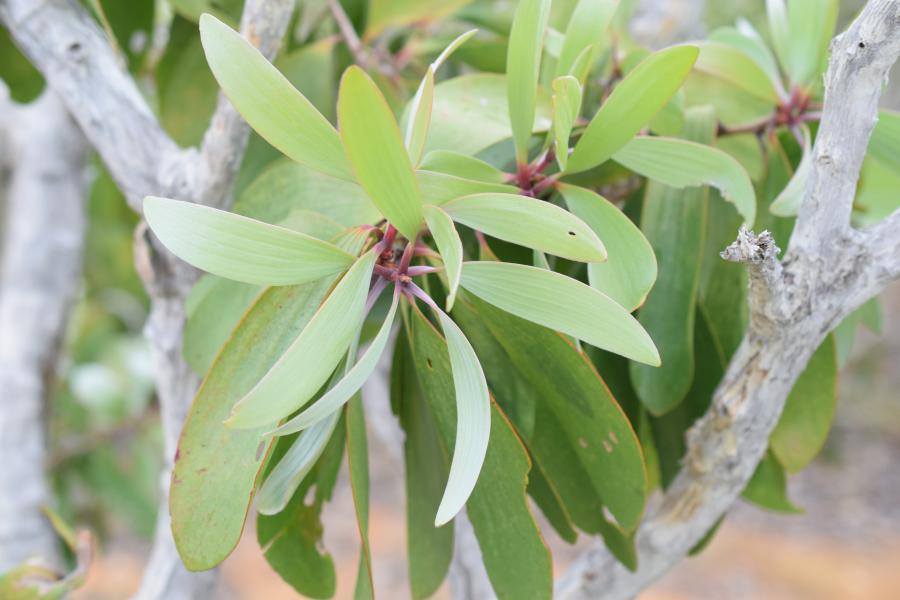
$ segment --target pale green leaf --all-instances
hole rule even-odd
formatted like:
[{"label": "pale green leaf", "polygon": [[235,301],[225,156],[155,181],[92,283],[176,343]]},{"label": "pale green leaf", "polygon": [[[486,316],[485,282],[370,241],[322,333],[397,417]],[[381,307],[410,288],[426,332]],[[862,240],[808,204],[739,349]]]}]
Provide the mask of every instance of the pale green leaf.
[{"label": "pale green leaf", "polygon": [[232,415],[225,423],[230,427],[243,429],[273,424],[303,406],[328,379],[360,328],[364,314],[364,307],[369,287],[369,282],[376,256],[372,250],[358,259],[337,285],[296,340],[268,372],[234,407]]},{"label": "pale green leaf", "polygon": [[467,262],[463,264],[462,287],[489,303],[518,316],[574,337],[600,348],[646,364],[660,365],[659,355],[649,335],[627,311],[606,295],[578,281],[557,273],[530,266],[496,262]]},{"label": "pale green leaf", "polygon": [[783,190],[769,206],[769,211],[776,216],[787,217],[797,216],[800,207],[812,167],[812,147],[811,134],[807,126],[803,125],[801,129],[803,137],[803,152],[800,162],[790,180]]},{"label": "pale green leaf", "polygon": [[506,184],[490,183],[484,181],[469,179],[439,172],[422,170],[415,172],[425,204],[440,205],[448,201],[464,196],[480,193],[495,193],[514,194],[518,192],[518,188]]},{"label": "pale green leaf", "polygon": [[253,129],[273,146],[294,160],[317,170],[342,179],[353,179],[337,133],[332,126],[297,89],[242,36],[211,15],[205,14],[200,17],[201,38],[209,66],[226,96]]},{"label": "pale green leaf", "polygon": [[550,10],[550,0],[521,0],[518,4],[510,33],[507,54],[507,91],[510,121],[515,147],[516,160],[520,163],[527,163],[527,151],[535,115],[539,71],[542,46]]},{"label": "pale green leaf", "polygon": [[868,152],[870,156],[877,159],[897,172],[900,172],[900,113],[886,110],[880,110],[878,120],[873,130],[869,143]]},{"label": "pale green leaf", "polygon": [[444,210],[435,206],[425,206],[425,213],[426,222],[440,254],[445,267],[449,285],[446,302],[446,307],[449,312],[452,308],[460,280],[463,260],[463,249],[461,241],[451,218]]},{"label": "pale green leaf", "polygon": [[569,136],[580,112],[582,99],[582,88],[577,79],[569,75],[555,78],[552,84],[553,94],[552,98],[553,110],[553,128],[556,157],[561,170],[565,170],[569,151]]},{"label": "pale green leaf", "polygon": [[273,515],[284,509],[296,490],[323,452],[340,417],[340,412],[335,412],[302,433],[268,475],[258,493],[256,500],[257,511],[264,515]]},{"label": "pale green leaf", "polygon": [[788,54],[786,58],[785,69],[791,82],[800,86],[809,87],[815,83],[820,74],[827,46],[836,25],[838,8],[838,0],[791,0],[787,5],[789,34],[788,43]]},{"label": "pale green leaf", "polygon": [[399,129],[389,106],[376,85],[362,69],[352,65],[344,74],[341,80],[338,102],[338,109],[340,132],[348,158],[359,181],[374,203],[391,224],[410,240],[414,240],[422,223],[422,201],[410,159],[403,144]]},{"label": "pale green leaf", "polygon": [[790,34],[788,20],[787,9],[785,5],[785,0],[766,0],[766,10],[769,28],[769,34],[772,40],[773,47],[779,63],[784,71],[788,70],[790,46]]},{"label": "pale green leaf", "polygon": [[453,220],[497,238],[573,260],[585,262],[597,262],[606,260],[606,250],[597,234],[582,221],[570,213],[548,202],[516,194],[475,194],[446,202],[441,206]]},{"label": "pale green leaf", "polygon": [[607,261],[602,263],[592,263],[588,265],[588,280],[591,286],[604,293],[627,310],[632,311],[643,303],[657,276],[657,262],[652,248],[640,229],[618,208],[601,196],[587,189],[567,184],[558,187],[570,211],[590,226],[604,242],[608,257]]},{"label": "pale green leaf", "polygon": [[317,425],[334,413],[356,394],[373,372],[387,344],[397,309],[399,296],[395,294],[387,316],[377,334],[360,358],[339,381],[309,407],[273,431],[272,434],[280,436],[304,430]]},{"label": "pale green leaf", "polygon": [[224,211],[192,203],[148,196],[143,203],[145,217],[150,227],[163,244],[177,256],[200,269],[233,280],[262,285],[284,285],[301,283],[321,278],[347,269],[354,260],[353,256],[333,245],[310,236]]},{"label": "pale green leaf", "polygon": [[365,36],[368,40],[375,37],[389,27],[407,25],[418,22],[427,22],[443,18],[472,2],[472,0],[369,0],[365,3],[368,8]]},{"label": "pale green leaf", "polygon": [[563,44],[559,54],[556,72],[557,76],[571,74],[578,72],[573,69],[578,61],[578,57],[589,47],[597,48],[601,39],[605,36],[610,22],[618,7],[618,0],[580,0],[573,11],[568,23]]},{"label": "pale green leaf", "polygon": [[464,506],[476,484],[486,454],[490,432],[491,410],[491,401],[484,374],[475,352],[463,333],[448,315],[438,312],[448,349],[456,398],[457,418],[456,437],[448,481],[435,518],[435,526],[441,526],[453,518]]},{"label": "pale green leaf", "polygon": [[447,150],[436,150],[428,153],[421,162],[420,169],[442,173],[471,180],[482,181],[489,183],[503,184],[506,180],[506,174],[491,164],[469,155]]},{"label": "pale green leaf", "polygon": [[569,160],[566,173],[575,173],[589,169],[606,161],[632,138],[659,110],[665,106],[683,83],[695,61],[699,51],[696,46],[676,46],[653,54],[644,60],[618,84],[612,93],[593,118],[577,144]]},{"label": "pale green leaf", "polygon": [[635,138],[614,155],[615,160],[632,171],[669,186],[677,188],[710,185],[719,189],[723,196],[735,206],[749,227],[755,222],[756,203],[755,192],[749,177],[739,162],[728,154],[714,147],[685,140],[671,138],[642,136]]},{"label": "pale green leaf", "polygon": [[716,30],[709,35],[709,41],[729,45],[741,51],[751,58],[756,64],[767,76],[777,90],[781,91],[781,80],[777,61],[768,46],[754,27],[747,20],[739,19],[736,27],[724,27]]},{"label": "pale green leaf", "polygon": [[769,74],[749,55],[743,50],[729,44],[709,41],[699,43],[700,52],[695,65],[695,69],[712,75],[726,81],[759,98],[770,102],[774,105],[779,104],[779,95]]}]

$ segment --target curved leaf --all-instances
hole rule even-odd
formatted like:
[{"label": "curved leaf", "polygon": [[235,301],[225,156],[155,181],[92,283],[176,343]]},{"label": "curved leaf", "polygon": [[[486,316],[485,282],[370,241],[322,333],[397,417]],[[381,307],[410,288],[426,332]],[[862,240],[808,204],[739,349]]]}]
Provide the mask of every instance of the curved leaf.
[{"label": "curved leaf", "polygon": [[143,204],[145,217],[150,227],[163,244],[180,258],[202,270],[233,280],[262,285],[287,285],[311,281],[345,270],[354,260],[352,255],[331,244],[307,235],[231,213],[192,203],[155,197],[146,197]]},{"label": "curved leaf", "polygon": [[715,186],[737,209],[749,227],[755,222],[756,200],[753,185],[745,170],[737,160],[728,154],[714,147],[681,139],[642,136],[635,138],[614,155],[614,160],[627,168],[651,179],[672,187],[680,188],[707,185]]},{"label": "curved leaf", "polygon": [[606,260],[606,252],[603,244],[591,228],[575,216],[552,204],[524,196],[511,194],[475,194],[444,203],[442,207],[453,220],[500,239],[577,261],[594,262]]},{"label": "curved leaf", "polygon": [[329,175],[343,179],[354,180],[341,145],[339,136],[333,127],[297,89],[242,36],[211,15],[205,14],[200,17],[201,39],[209,66],[226,96],[255,131],[273,146],[294,160]]},{"label": "curved leaf", "polygon": [[763,71],[778,91],[782,91],[781,79],[777,61],[767,45],[755,28],[747,20],[739,19],[736,28],[730,27],[720,28],[712,32],[709,36],[710,41],[729,45],[741,51],[753,60]]},{"label": "curved leaf", "polygon": [[521,0],[518,4],[510,33],[507,54],[507,95],[511,128],[514,141],[517,162],[525,163],[535,115],[537,90],[543,40],[550,11],[550,0]]},{"label": "curved leaf", "polygon": [[605,34],[610,22],[618,7],[618,0],[580,0],[574,9],[568,23],[562,47],[559,54],[556,71],[557,76],[577,73],[579,71],[573,68],[579,60],[579,56],[588,48],[595,45],[591,52],[596,56],[596,49],[599,44],[601,36]]},{"label": "curved leaf", "polygon": [[558,188],[570,211],[590,226],[604,242],[608,256],[607,262],[588,264],[588,280],[591,286],[607,295],[629,311],[633,311],[643,303],[657,276],[657,262],[652,248],[640,229],[619,209],[601,196],[587,189],[562,183]]},{"label": "curved leaf", "polygon": [[714,42],[702,42],[697,45],[701,49],[694,68],[700,71],[705,72],[724,80],[754,95],[775,105],[779,103],[779,95],[773,81],[763,68],[749,55],[742,50],[729,44]]},{"label": "curved leaf", "polygon": [[808,127],[804,124],[801,128],[803,139],[802,157],[788,184],[769,206],[769,211],[776,216],[787,217],[797,216],[812,168],[812,147],[811,134]]},{"label": "curved leaf", "polygon": [[489,183],[502,184],[506,181],[506,174],[489,163],[469,155],[447,150],[436,150],[428,153],[421,162],[420,169],[447,174],[467,179],[481,181]]},{"label": "curved leaf", "polygon": [[700,50],[694,46],[676,46],[653,54],[644,60],[620,82],[592,119],[575,148],[567,166],[567,173],[575,173],[589,169],[606,161],[623,146],[661,109],[665,106],[681,86],[691,69]]},{"label": "curved leaf", "polygon": [[604,294],[578,281],[557,273],[530,266],[496,262],[467,262],[463,264],[462,287],[489,303],[515,315],[580,339],[595,346],[640,362],[656,366],[660,364],[658,352],[648,334],[628,312]]},{"label": "curved leaf", "polygon": [[422,223],[422,201],[410,159],[391,111],[384,97],[369,76],[360,67],[352,66],[346,70],[341,80],[338,102],[339,127],[346,153],[359,182],[382,213],[408,240],[414,240]]},{"label": "curved leaf", "polygon": [[582,99],[582,87],[574,76],[562,76],[553,80],[552,84],[553,94],[552,98],[553,108],[553,128],[556,157],[561,170],[565,170],[569,152],[569,136],[580,112]]},{"label": "curved leaf", "polygon": [[364,313],[364,307],[369,288],[369,282],[376,256],[371,250],[358,260],[337,285],[292,345],[261,380],[236,404],[226,425],[233,428],[249,428],[270,425],[304,405],[328,379],[360,328]]},{"label": "curved leaf", "polygon": [[446,305],[448,311],[452,309],[461,276],[463,253],[462,243],[451,218],[445,211],[438,207],[426,206],[425,211],[426,222],[443,261],[446,270],[448,281],[448,289]]}]

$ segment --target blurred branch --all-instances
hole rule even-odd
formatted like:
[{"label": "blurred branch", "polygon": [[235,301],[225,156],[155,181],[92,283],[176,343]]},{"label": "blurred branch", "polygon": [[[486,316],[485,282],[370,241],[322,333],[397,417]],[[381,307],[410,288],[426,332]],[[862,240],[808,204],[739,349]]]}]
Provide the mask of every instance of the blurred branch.
[{"label": "blurred branch", "polygon": [[0,549],[0,573],[32,557],[52,562],[59,561],[55,535],[41,508],[51,498],[45,475],[47,451],[44,419],[71,307],[79,290],[85,223],[87,142],[56,95],[50,90],[29,106],[1,105],[6,124],[6,159],[12,172],[7,197],[0,277],[0,454],[4,463],[0,473]]},{"label": "blurred branch", "polygon": [[833,42],[826,84],[825,108],[814,151],[815,160],[784,265],[775,258],[774,242],[766,233],[756,236],[744,231],[725,253],[728,259],[746,264],[751,274],[751,321],[746,335],[714,395],[711,408],[688,432],[688,451],[683,468],[672,485],[647,514],[637,533],[638,569],[632,573],[614,559],[599,542],[579,557],[558,583],[555,597],[562,599],[630,599],[674,567],[732,505],[756,469],[793,384],[822,340],[845,316],[900,276],[900,212],[870,230],[858,231],[850,227],[850,213],[859,171],[877,115],[878,100],[889,69],[900,55],[900,0],[871,0],[850,28]]}]

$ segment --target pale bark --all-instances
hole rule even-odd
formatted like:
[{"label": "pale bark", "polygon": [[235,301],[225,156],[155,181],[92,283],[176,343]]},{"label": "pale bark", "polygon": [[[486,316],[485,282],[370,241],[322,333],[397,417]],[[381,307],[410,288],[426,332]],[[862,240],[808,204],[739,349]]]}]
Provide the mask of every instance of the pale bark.
[{"label": "pale bark", "polygon": [[723,254],[727,258],[745,263],[750,272],[751,319],[746,336],[715,393],[710,411],[688,432],[688,453],[682,471],[639,528],[637,542],[639,560],[637,572],[628,572],[599,542],[579,558],[557,584],[557,599],[630,599],[676,565],[732,505],[752,475],[764,452],[790,389],[818,345],[841,319],[900,275],[900,217],[896,214],[870,231],[852,230],[849,218],[861,164],[877,114],[877,104],[888,70],[900,54],[900,2],[896,0],[872,0],[847,32],[834,40],[826,83],[825,108],[814,151],[814,165],[785,262],[779,265],[768,234],[757,236],[742,231],[737,242]]},{"label": "pale bark", "polygon": [[49,91],[29,106],[17,106],[5,101],[0,107],[3,113],[3,160],[11,175],[6,195],[0,288],[0,454],[4,462],[0,474],[0,573],[33,557],[52,564],[59,560],[55,534],[40,508],[51,500],[45,473],[47,455],[45,419],[70,310],[78,291],[81,276],[87,187],[86,164],[88,149],[83,136],[55,94]]}]

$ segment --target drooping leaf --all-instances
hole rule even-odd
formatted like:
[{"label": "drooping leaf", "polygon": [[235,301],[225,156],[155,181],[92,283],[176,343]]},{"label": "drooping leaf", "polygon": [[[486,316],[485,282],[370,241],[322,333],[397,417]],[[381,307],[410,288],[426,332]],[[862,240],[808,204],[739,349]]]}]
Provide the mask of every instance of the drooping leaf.
[{"label": "drooping leaf", "polygon": [[699,51],[695,46],[676,46],[653,54],[642,62],[618,84],[611,94],[594,116],[575,147],[567,166],[567,173],[575,173],[589,169],[606,161],[632,138],[670,99],[682,84],[693,66]]},{"label": "drooping leaf", "polygon": [[461,277],[463,257],[463,247],[457,231],[450,216],[439,207],[431,206],[425,206],[425,216],[426,222],[440,254],[446,270],[449,287],[447,294],[446,306],[448,311],[452,308]]},{"label": "drooping leaf", "polygon": [[[579,71],[573,68],[584,51],[593,45],[589,52],[595,55],[603,40],[608,26],[619,5],[618,0],[580,0],[573,11],[568,23],[564,39],[557,63],[556,76],[575,74]],[[589,64],[594,61],[587,59]]]},{"label": "drooping leaf", "polygon": [[420,165],[421,169],[442,173],[466,179],[498,184],[503,184],[506,180],[506,174],[490,164],[477,158],[464,154],[447,150],[434,150],[425,156]]},{"label": "drooping leaf", "polygon": [[627,310],[632,311],[643,303],[657,276],[656,257],[651,246],[639,228],[619,209],[601,196],[585,188],[562,183],[558,188],[571,212],[580,218],[592,228],[604,242],[608,257],[606,262],[588,264],[588,280],[591,286],[604,293]]},{"label": "drooping leaf", "polygon": [[698,44],[700,51],[698,58],[695,64],[695,69],[707,73],[724,80],[743,90],[775,105],[779,103],[779,95],[771,78],[758,64],[754,59],[742,50],[730,45],[717,42],[709,41]]},{"label": "drooping leaf", "polygon": [[[696,296],[700,274],[700,267],[706,232],[708,193],[705,188],[674,189],[652,181],[647,188],[641,215],[641,228],[652,246],[660,266],[658,280],[638,314],[638,319],[657,344],[662,358],[662,365],[659,369],[637,364],[629,364],[631,379],[635,390],[643,405],[654,415],[663,414],[680,403],[691,387],[695,372],[693,339]],[[684,137],[702,143],[712,143],[716,122],[714,112],[707,107],[689,110]]]},{"label": "drooping leaf", "polygon": [[771,450],[788,473],[796,473],[808,465],[823,446],[829,433],[835,412],[837,396],[837,367],[836,346],[832,337],[828,337],[814,354],[796,382],[786,401],[783,412],[770,438]]},{"label": "drooping leaf", "polygon": [[226,422],[229,427],[245,429],[271,425],[304,405],[327,380],[361,326],[370,278],[376,256],[371,250],[353,264],[294,342],[265,375],[234,407],[232,415]]},{"label": "drooping leaf", "polygon": [[422,200],[411,163],[392,113],[384,97],[371,79],[361,68],[353,66],[346,71],[341,80],[338,103],[338,109],[340,132],[347,155],[359,182],[382,213],[408,240],[414,240],[422,223]]},{"label": "drooping leaf", "polygon": [[602,293],[578,281],[557,273],[530,266],[496,262],[465,262],[460,285],[475,295],[501,309],[528,320],[572,336],[590,344],[650,365],[660,365],[659,356],[651,338],[628,312]]},{"label": "drooping leaf", "polygon": [[[549,600],[552,593],[552,566],[549,554],[524,495],[530,463],[526,452],[505,416],[492,402],[490,439],[481,474],[467,504],[467,514],[472,523],[481,551],[485,567],[495,592],[500,598],[527,598],[537,600]],[[456,422],[454,392],[450,361],[446,343],[437,331],[418,310],[411,310],[407,329],[412,357],[427,406],[434,417],[441,442],[446,451],[452,448]]]},{"label": "drooping leaf", "polygon": [[507,54],[507,95],[511,128],[514,141],[516,159],[519,164],[527,162],[527,152],[536,110],[538,80],[544,35],[550,11],[550,0],[522,0],[518,3],[510,32]]},{"label": "drooping leaf", "polygon": [[356,394],[375,369],[389,339],[398,304],[398,297],[395,293],[389,312],[377,334],[359,360],[341,377],[339,381],[309,407],[273,431],[274,435],[284,435],[307,429],[320,423],[338,410]]},{"label": "drooping leaf", "polygon": [[565,170],[568,158],[569,148],[569,137],[573,126],[579,115],[582,98],[582,89],[577,79],[571,76],[562,76],[555,79],[552,84],[553,92],[552,100],[553,104],[553,128],[556,157],[561,170]]},{"label": "drooping leaf", "polygon": [[568,259],[586,262],[599,262],[606,259],[606,250],[595,232],[576,216],[550,203],[520,195],[510,194],[478,194],[460,198],[444,203],[441,207],[453,220],[497,238],[557,255]]},{"label": "drooping leaf", "polygon": [[366,425],[361,396],[356,395],[345,408],[346,437],[348,461],[351,488],[361,541],[361,547],[357,580],[354,596],[355,600],[375,599],[372,572],[372,563],[368,532],[369,526],[369,473]]},{"label": "drooping leaf", "polygon": [[671,187],[680,188],[710,184],[720,190],[725,198],[734,204],[744,218],[745,224],[752,225],[755,221],[756,201],[754,189],[749,177],[738,161],[726,153],[711,146],[686,140],[658,137],[641,136],[633,139],[613,156],[614,160],[640,174]]},{"label": "drooping leaf", "polygon": [[310,236],[227,212],[193,203],[154,197],[146,197],[143,204],[145,218],[154,233],[166,247],[180,258],[200,269],[233,280],[262,285],[282,285],[297,284],[322,278],[347,269],[353,261],[353,256],[333,245]]},{"label": "drooping leaf", "polygon": [[782,513],[794,514],[803,513],[802,509],[795,506],[787,496],[787,478],[783,467],[771,451],[767,451],[747,485],[742,494],[743,498],[762,508]]},{"label": "drooping leaf", "polygon": [[205,14],[200,18],[201,36],[208,63],[224,92],[251,127],[271,144],[293,160],[334,177],[353,180],[338,134],[331,125],[299,91],[242,36],[211,15]]}]

